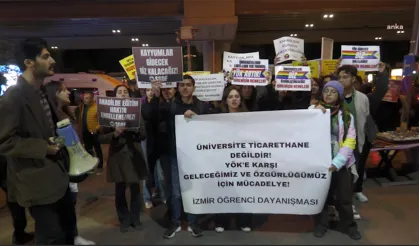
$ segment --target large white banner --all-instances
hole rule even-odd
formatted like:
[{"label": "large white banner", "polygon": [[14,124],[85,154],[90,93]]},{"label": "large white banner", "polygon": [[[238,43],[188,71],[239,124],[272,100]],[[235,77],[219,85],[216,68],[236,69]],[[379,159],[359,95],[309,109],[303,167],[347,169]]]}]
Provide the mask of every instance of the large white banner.
[{"label": "large white banner", "polygon": [[194,116],[190,121],[181,116],[176,116],[176,141],[180,183],[184,208],[185,212],[196,214],[223,213],[258,213],[311,215],[319,213],[322,209],[327,195],[331,176],[328,170],[331,164],[330,112],[324,114],[319,110],[291,110],[287,111],[255,112],[249,113],[234,113]]}]

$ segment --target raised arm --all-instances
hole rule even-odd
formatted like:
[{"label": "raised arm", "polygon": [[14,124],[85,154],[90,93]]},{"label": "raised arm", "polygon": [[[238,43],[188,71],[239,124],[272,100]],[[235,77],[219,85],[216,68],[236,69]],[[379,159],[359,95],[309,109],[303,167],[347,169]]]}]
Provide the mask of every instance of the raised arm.
[{"label": "raised arm", "polygon": [[369,95],[370,107],[370,113],[374,118],[378,112],[377,111],[381,102],[385,95],[388,90],[389,76],[389,75],[385,68],[386,68],[384,63],[380,63],[379,71],[375,80],[375,82],[376,86],[374,91]]}]

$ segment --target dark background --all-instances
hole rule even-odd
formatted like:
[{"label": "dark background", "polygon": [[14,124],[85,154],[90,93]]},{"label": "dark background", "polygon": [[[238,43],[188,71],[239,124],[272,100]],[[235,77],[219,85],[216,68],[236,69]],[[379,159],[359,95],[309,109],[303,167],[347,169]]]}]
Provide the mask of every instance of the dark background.
[{"label": "dark background", "polygon": [[[114,72],[124,72],[118,61],[128,56],[131,54],[131,49],[109,49],[107,50],[74,50],[52,51],[52,54],[57,62],[57,68],[58,72],[70,73],[81,72],[88,72],[88,70],[99,70],[107,73]],[[334,44],[334,59],[340,58],[340,49],[341,45],[379,45],[381,49],[381,58],[383,62],[388,63],[393,67],[398,63],[403,62],[403,56],[409,53],[409,41],[398,41],[394,42],[386,41],[382,42],[367,42],[337,43]],[[237,47],[237,50],[232,50],[232,52],[243,53],[260,51],[260,59],[268,59],[272,65],[275,54],[273,43],[264,45],[245,45]],[[308,60],[320,58],[321,48],[321,43],[305,43],[305,53]],[[203,71],[203,56],[197,52],[192,46],[192,53],[198,56],[193,59],[192,70],[199,71]],[[187,61],[185,58],[184,63],[184,71],[187,71]],[[186,46],[182,51],[186,52]]]}]

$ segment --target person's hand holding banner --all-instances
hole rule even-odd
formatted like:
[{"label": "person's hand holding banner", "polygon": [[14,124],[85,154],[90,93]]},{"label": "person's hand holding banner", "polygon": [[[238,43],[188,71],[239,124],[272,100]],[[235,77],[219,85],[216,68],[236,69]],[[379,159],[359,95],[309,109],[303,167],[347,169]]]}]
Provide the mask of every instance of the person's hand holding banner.
[{"label": "person's hand holding banner", "polygon": [[318,105],[314,108],[322,110],[323,113],[327,113],[326,112],[325,106],[324,108],[323,106],[319,104],[320,105]]},{"label": "person's hand holding banner", "polygon": [[329,168],[329,170],[328,168],[329,172],[332,172],[337,171],[337,167],[332,164]]},{"label": "person's hand holding banner", "polygon": [[152,91],[155,97],[160,97],[160,91],[162,86],[162,82],[160,81],[152,81]]},{"label": "person's hand holding banner", "polygon": [[192,118],[193,115],[196,115],[196,113],[190,110],[188,110],[184,113],[184,117],[186,118],[190,118],[188,119]]},{"label": "person's hand holding banner", "polygon": [[304,66],[308,66],[307,58],[304,56],[302,58],[302,65]]}]

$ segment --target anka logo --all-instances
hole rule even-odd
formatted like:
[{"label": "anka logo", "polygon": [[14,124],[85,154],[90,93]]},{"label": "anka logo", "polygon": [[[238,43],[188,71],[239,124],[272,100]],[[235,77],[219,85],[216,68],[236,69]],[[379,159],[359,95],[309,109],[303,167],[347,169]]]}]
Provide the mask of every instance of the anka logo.
[{"label": "anka logo", "polygon": [[403,25],[399,25],[396,23],[392,25],[387,25],[387,30],[403,30]]}]

